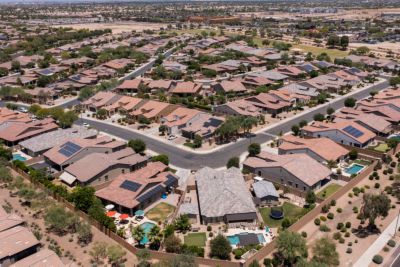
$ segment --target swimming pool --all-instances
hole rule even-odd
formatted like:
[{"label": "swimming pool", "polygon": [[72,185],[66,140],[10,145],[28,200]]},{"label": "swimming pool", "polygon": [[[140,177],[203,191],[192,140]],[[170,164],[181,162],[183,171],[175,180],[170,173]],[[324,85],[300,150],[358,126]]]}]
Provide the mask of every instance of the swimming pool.
[{"label": "swimming pool", "polygon": [[[231,245],[233,246],[244,245],[242,244],[241,243],[241,239],[245,238],[246,239],[251,236],[255,236],[256,234],[258,240],[258,244],[262,244],[266,242],[264,235],[262,233],[254,234],[256,233],[251,233],[243,232],[243,233],[227,236],[227,238]],[[255,243],[257,246],[257,241]]]},{"label": "swimming pool", "polygon": [[155,225],[155,224],[150,222],[146,222],[140,225],[140,226],[144,231],[145,235],[143,239],[140,242],[141,245],[146,245],[149,241],[147,235]]},{"label": "swimming pool", "polygon": [[21,154],[15,153],[14,152],[12,160],[15,161],[13,160],[26,161],[27,159],[27,158],[22,156]]},{"label": "swimming pool", "polygon": [[239,237],[236,235],[232,235],[234,236],[227,236],[227,238],[231,245],[235,245],[235,246],[239,244],[240,242]]},{"label": "swimming pool", "polygon": [[363,169],[364,169],[365,166],[358,164],[352,164],[351,166],[345,169],[345,172],[351,175],[356,174],[357,174]]}]

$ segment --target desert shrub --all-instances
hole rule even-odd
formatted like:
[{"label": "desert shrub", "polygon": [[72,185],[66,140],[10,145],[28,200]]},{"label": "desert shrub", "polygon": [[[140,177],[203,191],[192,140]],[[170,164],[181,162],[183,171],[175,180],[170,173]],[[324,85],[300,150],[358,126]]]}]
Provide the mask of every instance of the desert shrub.
[{"label": "desert shrub", "polygon": [[350,247],[346,249],[346,253],[351,254],[352,252],[352,247],[351,249]]},{"label": "desert shrub", "polygon": [[391,247],[395,247],[396,245],[396,244],[395,240],[392,239],[388,241],[387,244],[387,245]]},{"label": "desert shrub", "polygon": [[372,260],[373,262],[377,264],[381,264],[383,261],[383,257],[380,255],[375,255]]},{"label": "desert shrub", "polygon": [[337,211],[339,213],[341,213],[343,211],[342,208],[337,208],[336,212]]},{"label": "desert shrub", "polygon": [[330,229],[327,225],[323,224],[325,225],[321,225],[319,228],[320,231],[325,232],[330,232]]},{"label": "desert shrub", "polygon": [[328,219],[332,220],[334,218],[334,214],[332,213],[328,213],[327,216]]},{"label": "desert shrub", "polygon": [[314,224],[318,226],[320,225],[321,221],[319,218],[317,218],[314,220]]}]

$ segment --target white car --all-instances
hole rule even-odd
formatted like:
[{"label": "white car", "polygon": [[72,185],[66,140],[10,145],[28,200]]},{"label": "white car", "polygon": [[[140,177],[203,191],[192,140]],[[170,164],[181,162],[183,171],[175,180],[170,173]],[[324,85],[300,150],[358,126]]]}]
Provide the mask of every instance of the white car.
[{"label": "white car", "polygon": [[23,113],[27,113],[28,111],[28,109],[24,107],[20,107],[19,109],[18,107],[18,111],[22,112]]},{"label": "white car", "polygon": [[168,135],[168,140],[173,140],[177,138],[178,137],[174,135],[170,135],[169,137]]},{"label": "white car", "polygon": [[87,128],[89,128],[91,126],[87,123],[83,123],[83,126]]}]

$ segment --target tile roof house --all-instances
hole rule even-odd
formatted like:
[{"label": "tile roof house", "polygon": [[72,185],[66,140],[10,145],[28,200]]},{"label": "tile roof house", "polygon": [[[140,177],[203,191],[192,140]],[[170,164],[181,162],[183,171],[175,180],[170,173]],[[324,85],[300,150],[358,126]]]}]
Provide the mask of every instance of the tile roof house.
[{"label": "tile roof house", "polygon": [[398,124],[400,121],[400,112],[388,106],[374,107],[358,105],[356,109],[363,112],[364,113],[369,114],[373,114],[382,117],[393,124]]},{"label": "tile roof house", "polygon": [[199,203],[201,222],[204,224],[220,222],[230,223],[243,222],[255,222],[257,219],[257,212],[250,192],[245,182],[243,175],[239,169],[234,167],[227,170],[215,170],[208,167],[204,167],[195,174],[196,185]]},{"label": "tile roof house", "polygon": [[51,165],[54,168],[61,170],[65,169],[68,166],[82,158],[92,153],[110,153],[115,152],[122,149],[126,147],[126,143],[121,141],[114,140],[108,136],[99,136],[98,138],[92,139],[88,139],[78,138],[72,139],[54,147],[43,154],[45,161]]},{"label": "tile roof house", "polygon": [[148,101],[138,107],[134,108],[134,110],[128,114],[128,117],[132,119],[137,120],[141,117],[143,117],[147,119],[155,122],[159,122],[162,117],[166,116],[172,112],[178,107],[176,106],[168,103],[151,100],[148,100]]},{"label": "tile roof house", "polygon": [[118,86],[114,89],[114,91],[120,93],[129,94],[134,93],[139,91],[140,87],[143,83],[144,82],[140,79],[134,79],[132,80],[125,80]]},{"label": "tile roof house", "polygon": [[172,86],[176,85],[175,84],[173,81],[169,80],[152,80],[148,82],[147,86],[153,93],[153,91],[157,91],[168,92]]},{"label": "tile roof house", "polygon": [[347,149],[336,143],[330,139],[325,137],[317,138],[301,138],[296,136],[290,135],[284,135],[279,139],[278,152],[280,155],[289,154],[306,154],[321,163],[325,163],[329,161],[338,161],[344,159],[349,152]]},{"label": "tile roof house", "polygon": [[303,76],[305,76],[306,72],[301,69],[296,67],[297,66],[281,66],[277,68],[276,67],[276,72],[277,71],[282,74],[288,76],[292,78],[297,78]]},{"label": "tile roof house", "polygon": [[383,90],[378,92],[378,93],[373,96],[374,99],[379,100],[387,100],[396,99],[400,98],[400,89],[398,88],[390,88]]},{"label": "tile roof house", "polygon": [[372,113],[364,113],[363,111],[357,110],[353,108],[349,108],[345,107],[338,112],[334,113],[334,121],[346,120],[353,121],[357,123],[378,135],[385,136],[389,135],[392,131],[392,123],[387,120],[381,116],[376,115]]},{"label": "tile roof house", "polygon": [[1,205],[0,208],[0,232],[4,231],[25,223],[25,221],[18,215],[14,213],[7,213]]},{"label": "tile roof house", "polygon": [[275,114],[277,114],[290,109],[292,105],[293,104],[289,101],[283,100],[282,98],[274,96],[273,94],[267,93],[260,93],[260,94],[246,98],[246,101],[251,103],[258,108],[264,113]]},{"label": "tile roof house", "polygon": [[316,121],[309,125],[307,125],[302,128],[302,132],[304,136],[317,137],[326,137],[340,144],[343,144],[363,148],[369,145],[371,141],[373,141],[376,136],[376,134],[364,127],[352,121],[342,120],[344,121],[332,122],[318,122]]},{"label": "tile roof house", "polygon": [[341,70],[328,74],[330,76],[337,77],[342,80],[346,83],[352,86],[353,86],[361,82],[361,80],[358,76],[350,74],[350,73],[344,71],[344,70]]},{"label": "tile roof house", "polygon": [[0,266],[8,266],[13,263],[17,261],[38,251],[40,243],[34,235],[28,230],[24,227],[20,226],[17,226],[1,232],[0,233]]},{"label": "tile roof house", "polygon": [[268,71],[262,71],[249,74],[249,76],[261,77],[274,81],[274,82],[283,81],[287,80],[289,78],[288,76],[276,71],[277,70],[270,70]]},{"label": "tile roof house", "polygon": [[13,110],[9,109],[5,107],[0,107],[0,125],[6,122],[20,122],[25,123],[33,121],[28,113],[23,113]]},{"label": "tile roof house", "polygon": [[256,88],[262,86],[266,86],[270,85],[274,83],[275,82],[264,77],[252,76],[247,75],[240,79],[241,83],[247,87],[254,88]]},{"label": "tile roof house", "polygon": [[71,139],[78,138],[93,138],[97,136],[97,130],[93,129],[88,129],[82,126],[73,126],[75,127],[64,129],[60,129],[39,135],[23,141],[18,144],[24,152],[33,157],[37,156],[41,154],[55,146],[59,145]]},{"label": "tile roof house", "polygon": [[120,58],[122,59],[117,59],[111,60],[103,64],[102,65],[102,66],[115,70],[120,71],[118,70],[123,70],[127,68],[129,68],[134,64],[133,60],[124,58]]},{"label": "tile roof house", "polygon": [[191,124],[186,126],[181,129],[182,133],[182,137],[183,136],[187,138],[192,139],[197,135],[200,135],[203,139],[207,139],[212,137],[216,129],[224,122],[224,118],[220,117],[211,116],[210,114],[206,113],[201,113],[196,120],[191,123]]},{"label": "tile roof house", "polygon": [[122,114],[126,114],[133,111],[135,108],[139,108],[140,106],[146,102],[146,101],[140,98],[133,97],[124,95],[112,104],[105,107],[103,108],[111,115],[118,112]]},{"label": "tile roof house", "polygon": [[320,94],[319,93],[316,88],[298,83],[292,83],[278,89],[276,90],[282,90],[287,91],[300,95],[308,96],[314,98],[312,97],[316,97]]},{"label": "tile roof house", "polygon": [[198,110],[181,107],[178,107],[178,108],[174,110],[169,114],[161,118],[161,123],[166,126],[168,130],[167,130],[169,134],[176,134],[180,133],[181,129],[185,127],[189,126],[196,122],[196,121],[200,116],[203,112],[198,111]]},{"label": "tile roof house", "polygon": [[[129,173],[146,165],[148,158],[134,152],[132,148],[128,147],[112,153],[91,153],[76,161],[64,169],[64,171],[60,177],[61,180],[71,186],[71,185],[78,184],[82,186],[89,185],[96,185],[105,183],[112,180],[122,173]],[[90,165],[90,169],[86,167]]]},{"label": "tile roof house", "polygon": [[326,91],[334,93],[338,93],[341,89],[348,85],[344,80],[338,77],[334,76],[325,75],[321,75],[314,78],[301,82],[299,83],[302,85],[308,87],[312,87],[319,91]]},{"label": "tile roof house", "polygon": [[142,210],[161,198],[162,194],[170,190],[178,185],[178,177],[169,171],[166,171],[168,167],[160,162],[151,162],[145,167],[137,170],[131,173],[121,174],[116,178],[106,187],[97,191],[95,195],[106,203],[110,203],[116,205],[118,211],[122,213],[126,213],[132,216],[136,210]]},{"label": "tile roof house", "polygon": [[100,91],[82,103],[82,105],[86,107],[88,109],[93,112],[97,112],[97,110],[98,110],[114,103],[123,96],[107,91]]},{"label": "tile roof house", "polygon": [[202,85],[200,84],[189,81],[185,82],[177,82],[176,86],[170,89],[169,92],[170,93],[175,95],[184,96],[194,95],[198,95],[202,89]]},{"label": "tile roof house", "polygon": [[15,145],[22,141],[45,133],[57,130],[58,126],[53,119],[48,118],[41,120],[33,121],[25,123],[21,122],[7,122],[2,124],[0,128],[0,139],[3,140],[6,145],[11,146]]},{"label": "tile roof house", "polygon": [[18,261],[11,265],[11,267],[62,267],[66,266],[57,255],[54,251],[47,249],[41,249],[40,251],[33,254]]},{"label": "tile roof house", "polygon": [[319,188],[324,180],[330,179],[331,171],[326,167],[306,154],[294,154],[278,155],[263,151],[256,157],[248,157],[243,164],[243,167],[253,173],[271,182],[289,186],[295,190],[304,191],[313,190]]},{"label": "tile roof house", "polygon": [[253,102],[247,101],[243,99],[232,101],[221,105],[215,106],[213,111],[218,114],[231,115],[253,116],[254,117],[260,116],[262,111],[261,108],[258,107],[253,104]]},{"label": "tile roof house", "polygon": [[237,94],[244,93],[247,91],[246,87],[238,80],[224,80],[211,85],[214,91],[218,93],[219,92],[227,94],[228,93],[233,93]]}]

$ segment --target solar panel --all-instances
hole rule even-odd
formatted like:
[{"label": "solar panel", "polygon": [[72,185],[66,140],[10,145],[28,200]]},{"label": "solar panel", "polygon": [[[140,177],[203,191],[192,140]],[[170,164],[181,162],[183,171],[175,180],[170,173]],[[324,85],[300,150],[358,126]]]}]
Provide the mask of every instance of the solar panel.
[{"label": "solar panel", "polygon": [[173,184],[177,182],[178,179],[174,176],[170,174],[169,174],[166,176],[167,180],[164,184],[168,187],[172,186]]},{"label": "solar panel", "polygon": [[143,194],[138,197],[137,199],[139,202],[143,202],[149,199],[155,195],[160,193],[164,191],[164,187],[160,185],[157,185],[157,186]]},{"label": "solar panel", "polygon": [[67,157],[69,157],[77,152],[81,149],[81,146],[75,144],[71,142],[66,142],[61,148],[58,152],[62,154]]},{"label": "solar panel", "polygon": [[350,126],[345,127],[343,130],[347,133],[356,138],[357,138],[363,135],[364,133],[357,129],[352,126],[348,125]]},{"label": "solar panel", "polygon": [[127,180],[126,180],[120,185],[120,189],[121,188],[134,192],[136,192],[141,186],[141,184],[131,181]]}]

